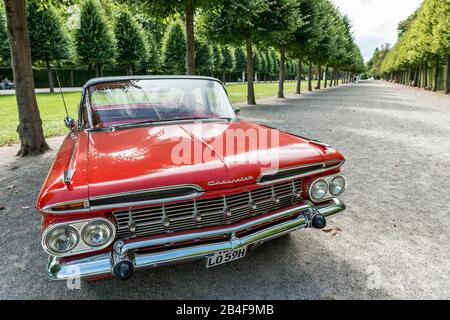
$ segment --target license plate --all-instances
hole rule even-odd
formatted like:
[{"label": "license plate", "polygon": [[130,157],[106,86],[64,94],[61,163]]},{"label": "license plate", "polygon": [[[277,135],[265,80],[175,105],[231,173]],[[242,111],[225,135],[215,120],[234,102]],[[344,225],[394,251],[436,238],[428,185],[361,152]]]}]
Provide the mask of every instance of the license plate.
[{"label": "license plate", "polygon": [[209,256],[207,260],[207,268],[213,267],[226,263],[243,258],[245,256],[247,249],[247,247],[246,247],[236,250],[222,251],[214,253]]}]

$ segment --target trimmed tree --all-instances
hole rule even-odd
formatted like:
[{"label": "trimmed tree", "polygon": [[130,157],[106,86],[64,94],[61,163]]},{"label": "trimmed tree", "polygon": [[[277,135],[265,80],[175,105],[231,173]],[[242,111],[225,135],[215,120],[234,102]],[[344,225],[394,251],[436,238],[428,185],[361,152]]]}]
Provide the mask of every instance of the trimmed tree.
[{"label": "trimmed tree", "polygon": [[[0,61],[4,61],[9,60],[10,56],[10,51],[7,33],[6,22],[6,18],[4,14],[3,7],[0,3]],[[1,78],[0,81],[2,80]]]},{"label": "trimmed tree", "polygon": [[303,24],[299,24],[294,32],[291,44],[288,48],[290,54],[298,59],[297,66],[297,79],[296,94],[301,94],[301,82],[303,66],[303,60],[309,51],[318,35],[317,20],[317,12],[318,8],[317,4],[317,0],[302,0],[299,4],[299,10],[302,16]]},{"label": "trimmed tree", "polygon": [[160,61],[159,48],[157,42],[155,38],[155,35],[147,31],[143,31],[145,32],[145,43],[147,47],[146,52],[147,52],[146,57],[145,66],[146,64],[146,71],[153,72],[157,72],[160,68]]},{"label": "trimmed tree", "polygon": [[213,1],[211,0],[175,0],[171,1],[163,0],[145,0],[147,1],[136,0],[132,1],[128,0],[121,0],[119,1],[131,5],[138,5],[143,10],[154,16],[165,18],[172,16],[175,14],[182,14],[184,18],[186,34],[185,49],[185,66],[186,74],[191,75],[195,75],[195,45],[194,22],[195,11],[201,8],[205,9],[212,5]]},{"label": "trimmed tree", "polygon": [[177,73],[184,73],[186,65],[185,62],[186,49],[185,51],[186,43],[186,39],[184,31],[183,26],[180,21],[175,21],[170,24],[165,33],[162,41],[161,56],[161,63],[164,69],[170,72]]},{"label": "trimmed tree", "polygon": [[280,54],[279,77],[279,83],[278,98],[284,98],[284,83],[286,76],[286,49],[293,39],[293,34],[297,27],[299,25],[303,24],[301,15],[299,11],[298,0],[272,0],[268,2],[268,8],[260,16],[262,25],[269,26],[264,36],[267,43],[277,48]]},{"label": "trimmed tree", "polygon": [[210,71],[212,67],[212,51],[211,47],[208,43],[204,41],[196,40],[196,44],[195,61],[196,69],[198,73],[206,73]]},{"label": "trimmed tree", "polygon": [[266,55],[267,65],[266,72],[269,76],[269,80],[271,83],[272,79],[272,75],[275,71],[274,70],[275,67],[271,51],[270,50],[266,50],[265,57]]},{"label": "trimmed tree", "polygon": [[268,70],[268,65],[267,56],[265,51],[259,51],[261,62],[261,69],[260,71],[263,77],[264,82],[266,82],[266,77]]},{"label": "trimmed tree", "polygon": [[48,81],[50,92],[54,92],[54,83],[51,62],[66,59],[70,57],[70,42],[62,23],[59,18],[55,8],[49,5],[45,9],[41,8],[39,3],[35,1],[29,1],[27,9],[28,13],[28,24],[32,59],[44,62],[46,66],[48,77]]},{"label": "trimmed tree", "polygon": [[116,52],[116,45],[114,35],[107,21],[103,10],[97,1],[91,0],[86,0],[81,7],[80,18],[80,28],[76,30],[75,34],[76,44],[76,50],[79,60],[90,67],[94,66],[96,76],[102,76],[102,66],[106,63],[114,60]]},{"label": "trimmed tree", "polygon": [[[235,64],[234,71],[244,73],[246,70],[247,66],[247,62],[245,50],[241,47],[236,47],[234,53],[235,51]],[[244,76],[242,80],[245,81]]]},{"label": "trimmed tree", "polygon": [[235,64],[235,60],[233,52],[230,48],[229,46],[222,46],[221,50],[223,58],[223,61],[221,66],[222,76],[222,82],[225,83],[226,81],[226,73],[231,72],[229,71],[233,70]]},{"label": "trimmed tree", "polygon": [[223,57],[222,53],[221,48],[218,44],[212,46],[212,65],[211,74],[213,77],[215,72],[216,73],[221,72],[221,68],[223,63]]},{"label": "trimmed tree", "polygon": [[11,45],[11,57],[14,79],[16,86],[16,99],[18,107],[19,123],[17,130],[19,134],[21,145],[17,155],[20,156],[34,155],[43,153],[49,149],[44,137],[42,126],[42,122],[35,95],[34,79],[32,70],[31,47],[28,33],[26,7],[25,0],[4,0],[7,19],[7,26],[9,42]]},{"label": "trimmed tree", "polygon": [[272,75],[276,77],[277,74],[279,74],[280,60],[278,54],[275,50],[271,50],[270,52],[273,65],[272,74]]},{"label": "trimmed tree", "polygon": [[114,30],[117,43],[117,60],[119,63],[127,66],[127,74],[132,76],[134,67],[141,61],[146,60],[146,55],[147,53],[145,41],[142,28],[134,18],[128,11],[123,11],[119,13],[116,21]]},{"label": "trimmed tree", "polygon": [[[257,49],[254,53],[253,58],[254,70],[255,74],[255,78],[256,80],[256,75],[260,73],[262,69],[262,65],[261,56],[258,50]],[[260,81],[259,78],[258,80]]]},{"label": "trimmed tree", "polygon": [[273,26],[269,23],[270,19],[261,19],[263,16],[268,18],[269,5],[271,1],[267,0],[231,0],[227,1],[220,1],[218,5],[212,10],[207,11],[203,17],[203,28],[208,38],[219,43],[241,45],[245,44],[246,48],[247,64],[247,102],[250,106],[256,104],[253,80],[254,69],[253,66],[253,46],[263,41]]}]

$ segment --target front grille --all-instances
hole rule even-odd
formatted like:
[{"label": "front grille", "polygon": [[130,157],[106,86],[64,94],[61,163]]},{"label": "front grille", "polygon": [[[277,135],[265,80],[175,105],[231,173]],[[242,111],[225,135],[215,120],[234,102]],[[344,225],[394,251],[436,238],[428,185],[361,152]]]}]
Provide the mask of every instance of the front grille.
[{"label": "front grille", "polygon": [[253,190],[211,199],[185,201],[167,205],[160,205],[139,209],[126,210],[113,212],[117,223],[117,239],[124,239],[133,237],[200,228],[234,223],[244,219],[287,207],[297,203],[302,199],[302,180],[292,180],[282,183],[258,188]]}]

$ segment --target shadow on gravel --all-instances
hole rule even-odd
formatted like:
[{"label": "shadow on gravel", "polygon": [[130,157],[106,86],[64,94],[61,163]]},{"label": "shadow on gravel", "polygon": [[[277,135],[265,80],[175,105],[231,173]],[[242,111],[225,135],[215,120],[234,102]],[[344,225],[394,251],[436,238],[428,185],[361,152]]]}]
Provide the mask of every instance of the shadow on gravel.
[{"label": "shadow on gravel", "polygon": [[316,231],[300,231],[289,236],[272,241],[249,253],[246,258],[234,263],[207,270],[201,262],[148,270],[138,273],[128,282],[122,282],[112,279],[88,283],[82,283],[82,290],[68,291],[59,284],[55,284],[63,294],[75,298],[91,298],[140,299],[144,298],[157,299],[333,299],[352,298],[359,299],[390,298],[384,290],[368,290],[367,285],[370,276],[356,269],[333,253],[328,251],[319,243],[309,238],[307,233]]}]

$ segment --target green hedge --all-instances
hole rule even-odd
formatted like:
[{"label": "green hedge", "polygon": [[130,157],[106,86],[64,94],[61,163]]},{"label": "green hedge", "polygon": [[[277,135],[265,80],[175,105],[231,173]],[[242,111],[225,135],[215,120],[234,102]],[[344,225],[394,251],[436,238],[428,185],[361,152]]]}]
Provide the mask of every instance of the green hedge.
[{"label": "green hedge", "polygon": [[[93,69],[90,75],[87,69],[73,69],[73,85],[71,82],[71,70],[66,68],[62,69],[57,69],[61,84],[62,87],[81,87],[91,78],[96,77]],[[35,69],[33,71],[36,88],[48,88],[48,77],[46,69]],[[103,76],[121,76],[126,75],[126,69],[117,68],[113,69],[105,68]],[[241,81],[242,76],[242,72],[231,72],[226,74],[226,82],[236,82]],[[13,80],[13,74],[11,68],[0,67],[0,81],[6,77],[11,80]],[[212,76],[222,80],[222,74],[217,74],[205,73],[204,76]],[[53,70],[55,88],[57,85],[55,70]],[[259,79],[262,83],[264,79],[264,75],[259,74]],[[287,80],[292,80],[295,75],[287,76]],[[278,77],[273,76],[271,80],[276,81]],[[146,74],[143,72],[136,72],[136,74]],[[270,77],[266,75],[266,80],[269,81]],[[302,78],[304,79],[305,73]]]},{"label": "green hedge", "polygon": [[[71,69],[57,69],[61,84],[62,87],[80,87],[84,85],[89,79],[95,77],[94,71],[92,70],[90,75],[87,69],[73,69],[73,85],[71,82]],[[35,84],[35,88],[48,88],[48,77],[46,69],[33,69]],[[126,74],[125,70],[119,69],[105,69],[103,76],[118,76]],[[11,68],[0,68],[0,81],[6,77],[11,80],[13,80],[13,74]],[[54,69],[53,73],[54,77],[54,83],[56,87],[57,85],[56,74]]]}]

